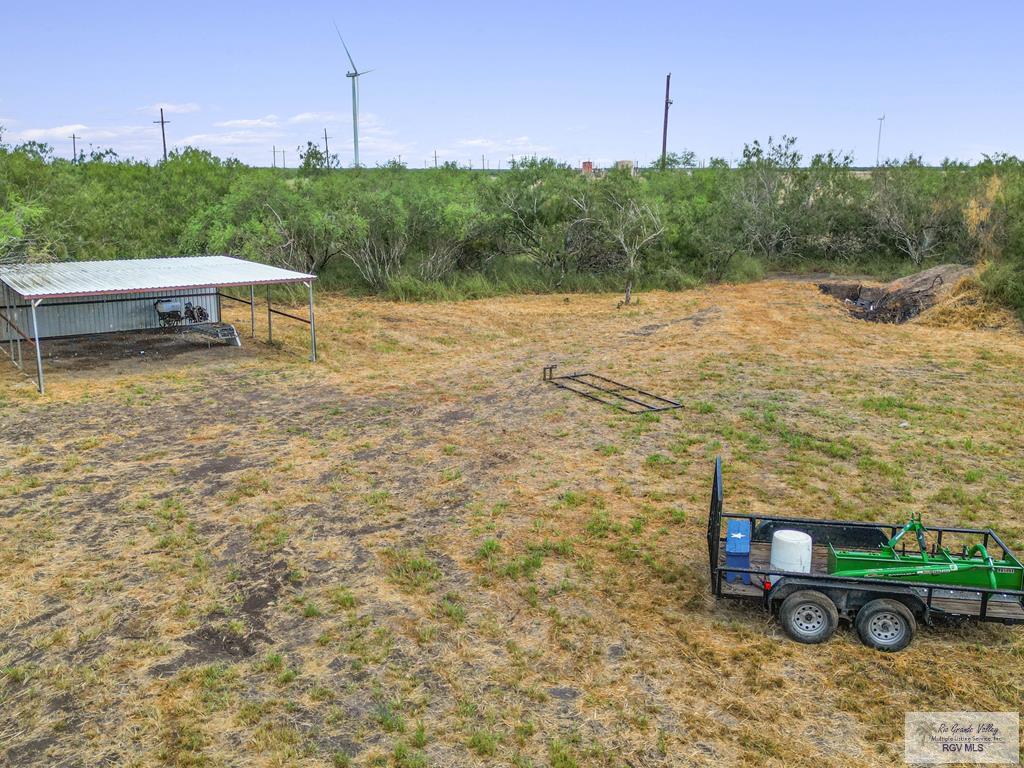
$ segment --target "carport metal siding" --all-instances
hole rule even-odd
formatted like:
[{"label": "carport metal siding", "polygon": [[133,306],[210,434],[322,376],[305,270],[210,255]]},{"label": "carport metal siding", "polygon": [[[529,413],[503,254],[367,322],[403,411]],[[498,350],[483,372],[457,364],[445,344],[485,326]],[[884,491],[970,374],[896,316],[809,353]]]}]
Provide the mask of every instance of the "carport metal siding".
[{"label": "carport metal siding", "polygon": [[[172,292],[151,292],[103,298],[77,297],[50,299],[42,302],[36,309],[40,338],[47,338],[160,328],[159,317],[154,306],[158,298],[179,298],[205,308],[212,322],[220,322],[216,287]],[[33,336],[29,304],[1,283],[3,290],[3,306],[14,306],[14,321],[28,336]],[[9,333],[6,323],[0,322],[0,340],[8,341],[19,336],[13,330]]]}]

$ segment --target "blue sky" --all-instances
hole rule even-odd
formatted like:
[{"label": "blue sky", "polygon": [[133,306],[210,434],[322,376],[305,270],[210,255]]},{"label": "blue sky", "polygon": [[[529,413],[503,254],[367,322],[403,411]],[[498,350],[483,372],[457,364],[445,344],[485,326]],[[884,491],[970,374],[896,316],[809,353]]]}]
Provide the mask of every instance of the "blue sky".
[{"label": "blue sky", "polygon": [[397,157],[418,168],[438,157],[479,166],[483,154],[491,168],[523,154],[550,155],[574,164],[588,158],[603,165],[620,158],[647,162],[659,154],[664,76],[674,73],[669,148],[735,160],[747,140],[785,133],[797,136],[804,154],[831,149],[853,151],[857,164],[873,164],[879,116],[886,113],[881,153],[892,158],[921,153],[931,163],[947,156],[971,161],[996,150],[1024,156],[1024,63],[1018,41],[1024,22],[1024,2],[866,1],[852,2],[533,2],[208,2],[200,3],[8,3],[3,12],[6,71],[0,83],[0,119],[8,141],[44,140],[69,157],[72,130],[94,146],[111,147],[121,155],[153,160],[161,153],[155,105],[166,105],[169,146],[190,144],[253,164],[270,165],[273,145],[286,150],[288,166],[296,162],[296,147],[329,131],[332,151],[351,164],[351,111],[347,64],[330,19],[335,17],[359,66],[376,70],[361,79],[361,155],[365,165]]}]

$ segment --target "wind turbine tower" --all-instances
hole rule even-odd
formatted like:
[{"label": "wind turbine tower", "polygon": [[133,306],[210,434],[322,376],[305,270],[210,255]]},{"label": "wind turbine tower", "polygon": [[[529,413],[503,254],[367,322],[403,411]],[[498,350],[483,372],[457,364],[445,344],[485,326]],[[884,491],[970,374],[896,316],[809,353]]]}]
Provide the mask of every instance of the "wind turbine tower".
[{"label": "wind turbine tower", "polygon": [[346,72],[346,77],[351,78],[352,91],[353,133],[354,159],[354,167],[358,168],[360,166],[359,155],[359,135],[358,131],[359,115],[359,90],[358,77],[373,70],[359,71],[354,62],[337,25],[334,21],[335,28],[351,66],[351,71]]},{"label": "wind turbine tower", "polygon": [[877,118],[879,123],[878,138],[876,148],[876,167],[878,167],[880,162],[880,146],[882,134],[882,128],[885,118],[884,112],[881,117]]}]

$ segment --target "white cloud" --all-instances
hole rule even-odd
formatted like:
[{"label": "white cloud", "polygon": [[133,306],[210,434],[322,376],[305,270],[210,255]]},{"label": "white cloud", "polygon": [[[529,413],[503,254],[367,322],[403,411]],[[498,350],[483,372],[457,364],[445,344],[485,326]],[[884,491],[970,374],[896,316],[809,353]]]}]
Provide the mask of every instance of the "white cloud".
[{"label": "white cloud", "polygon": [[157,127],[148,125],[94,126],[79,123],[51,127],[29,128],[19,131],[11,131],[4,139],[16,143],[30,141],[42,141],[52,145],[59,154],[70,153],[71,145],[70,137],[72,133],[76,134],[79,149],[88,152],[96,149],[111,148],[122,157],[134,157],[145,156],[152,152],[160,152],[160,135]]},{"label": "white cloud", "polygon": [[31,128],[11,133],[12,136],[19,139],[29,141],[42,141],[67,138],[73,132],[77,133],[85,130],[89,127],[83,124],[70,124],[48,128]]},{"label": "white cloud", "polygon": [[[416,149],[416,144],[398,141],[386,137],[360,134],[360,151],[362,156],[368,153],[378,157],[391,158],[401,155],[409,156]],[[361,162],[366,162],[365,156]]]},{"label": "white cloud", "polygon": [[534,142],[527,136],[506,138],[497,138],[477,137],[460,139],[456,141],[454,146],[438,151],[439,156],[461,158],[468,152],[481,153],[502,158],[513,155],[517,156],[532,155],[548,155],[554,151],[552,147]]},{"label": "white cloud", "polygon": [[213,123],[214,127],[231,128],[274,128],[278,127],[280,121],[277,115],[269,114],[263,117],[248,119],[234,119]]},{"label": "white cloud", "polygon": [[334,113],[330,112],[303,112],[288,118],[287,123],[292,124],[321,123],[333,124],[332,123],[344,122],[345,118]]},{"label": "white cloud", "polygon": [[242,128],[238,130],[219,132],[197,133],[179,139],[175,139],[174,144],[178,146],[190,145],[205,149],[215,150],[219,148],[226,148],[265,144],[281,134]]},{"label": "white cloud", "polygon": [[102,141],[121,140],[129,138],[138,137],[149,135],[159,135],[159,129],[155,126],[140,126],[130,125],[128,126],[115,126],[103,128],[96,127],[86,129],[88,133],[87,140],[95,142]]},{"label": "white cloud", "polygon": [[194,102],[190,102],[177,104],[165,102],[158,102],[154,104],[138,108],[138,111],[150,112],[157,115],[162,107],[165,114],[184,114],[198,112],[201,108],[199,104]]}]

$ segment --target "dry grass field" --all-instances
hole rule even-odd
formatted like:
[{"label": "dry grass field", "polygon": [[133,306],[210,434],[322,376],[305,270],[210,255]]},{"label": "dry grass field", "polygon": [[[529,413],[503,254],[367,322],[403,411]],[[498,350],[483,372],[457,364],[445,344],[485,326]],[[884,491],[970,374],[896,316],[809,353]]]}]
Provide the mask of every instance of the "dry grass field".
[{"label": "dry grass field", "polygon": [[[898,522],[919,509],[929,523],[993,525],[1014,548],[1024,549],[1024,337],[1017,328],[974,330],[860,323],[809,284],[779,281],[641,296],[639,307],[616,309],[613,296],[535,296],[449,304],[405,304],[321,297],[318,308],[321,363],[305,363],[303,327],[275,323],[276,346],[201,349],[158,360],[125,359],[53,372],[46,397],[6,364],[0,368],[0,763],[11,766],[689,766],[886,766],[901,763],[906,710],[1019,710],[1024,699],[1024,630],[992,625],[923,627],[910,649],[891,656],[868,650],[844,627],[822,647],[794,644],[758,609],[710,598],[704,530],[713,458],[723,456],[727,509]],[[562,371],[592,370],[683,401],[685,408],[655,417],[622,414],[540,382],[542,365],[558,362]]]}]

